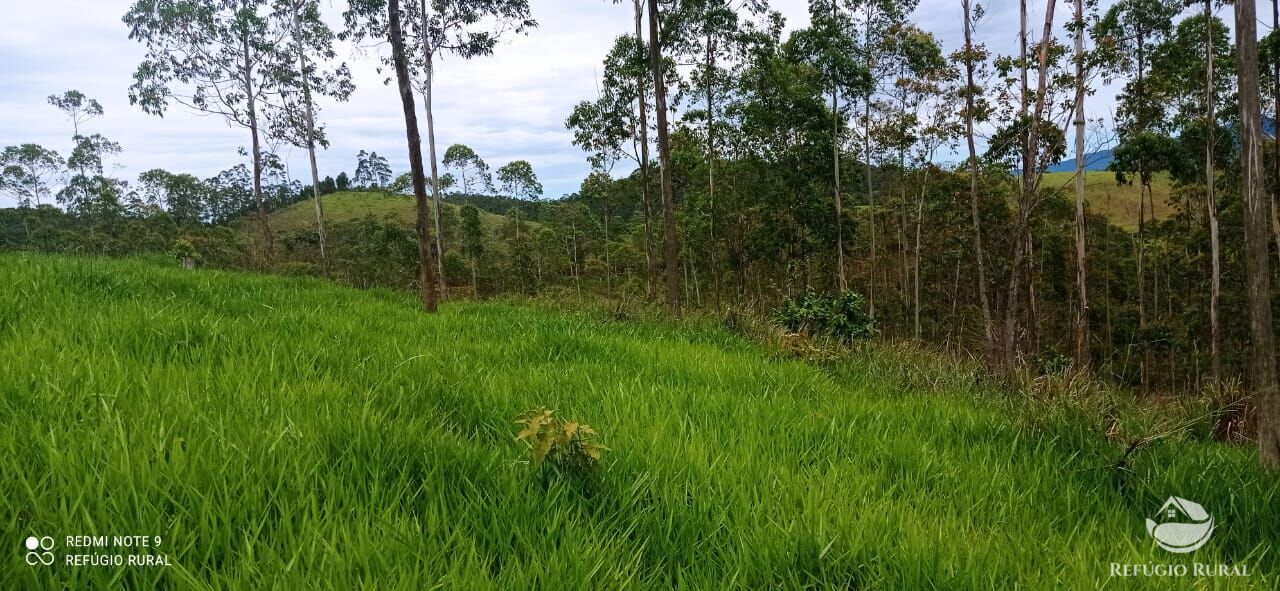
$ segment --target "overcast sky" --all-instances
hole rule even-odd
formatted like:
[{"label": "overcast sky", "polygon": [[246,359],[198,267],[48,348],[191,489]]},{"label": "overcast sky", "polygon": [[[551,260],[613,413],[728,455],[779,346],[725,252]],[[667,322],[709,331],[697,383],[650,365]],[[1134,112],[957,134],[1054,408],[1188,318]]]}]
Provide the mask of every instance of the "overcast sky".
[{"label": "overcast sky", "polygon": [[[0,12],[7,20],[0,42],[0,146],[32,142],[69,154],[71,126],[60,111],[47,104],[46,96],[75,88],[100,101],[107,113],[85,127],[122,144],[125,152],[114,160],[115,175],[131,180],[144,171],[156,167],[208,177],[241,161],[236,149],[249,143],[247,130],[229,128],[220,118],[192,114],[175,105],[164,118],[149,116],[129,104],[126,92],[144,49],[129,38],[121,19],[131,0],[0,0]],[[530,0],[540,26],[527,36],[507,38],[491,57],[466,62],[451,58],[440,65],[434,111],[440,148],[459,142],[473,147],[494,169],[516,158],[530,161],[551,199],[575,191],[588,169],[584,154],[574,146],[562,123],[576,102],[594,97],[601,60],[616,36],[634,29],[629,3],[616,5],[606,0]],[[394,85],[385,86],[373,56],[358,54],[344,44],[338,54],[351,65],[358,89],[347,104],[323,104],[322,118],[333,146],[319,155],[321,176],[354,171],[356,153],[363,149],[386,156],[397,174],[408,169],[402,113]],[[937,35],[948,52],[962,45],[959,0],[922,0],[912,20]],[[1011,52],[1015,46],[1017,1],[988,0],[988,14],[978,36],[994,52]],[[807,26],[806,0],[773,0],[771,6],[785,15],[789,29]],[[305,151],[282,147],[295,178],[305,177]],[[336,29],[345,0],[321,0]],[[1110,110],[1111,92],[1102,92],[1096,99],[1099,109]],[[1044,2],[1033,0],[1032,23],[1039,19]],[[1070,4],[1060,3],[1059,22],[1069,16]],[[1260,14],[1270,15],[1270,5],[1259,0]],[[0,197],[0,206],[13,206],[11,198]]]}]

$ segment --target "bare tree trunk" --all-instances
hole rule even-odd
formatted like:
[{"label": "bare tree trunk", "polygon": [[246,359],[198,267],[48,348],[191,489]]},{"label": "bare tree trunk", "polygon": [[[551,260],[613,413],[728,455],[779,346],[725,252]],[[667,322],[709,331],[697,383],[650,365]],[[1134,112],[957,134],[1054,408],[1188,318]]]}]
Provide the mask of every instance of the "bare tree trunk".
[{"label": "bare tree trunk", "polygon": [[1216,177],[1215,167],[1216,125],[1214,77],[1214,54],[1212,28],[1212,0],[1205,0],[1206,42],[1206,121],[1205,170],[1206,204],[1209,227],[1211,254],[1211,299],[1210,303],[1211,353],[1211,362],[1213,385],[1220,385],[1222,381],[1220,309],[1221,287],[1221,265],[1218,212],[1215,193]]},{"label": "bare tree trunk", "polygon": [[[836,82],[833,78],[831,92],[831,106],[832,112],[834,191],[833,198],[835,210],[835,225],[837,261],[837,289],[842,293],[848,289],[844,259],[843,240],[843,228],[842,195],[840,161],[840,119],[838,105],[838,92]],[[833,2],[831,7],[833,20],[836,15],[837,3]]]},{"label": "bare tree trunk", "polygon": [[925,183],[921,182],[920,195],[917,205],[914,256],[914,337],[918,342],[922,337],[920,317],[921,301],[921,274],[920,270],[922,229],[923,223],[923,211],[925,195]]},{"label": "bare tree trunk", "polygon": [[253,85],[251,51],[247,35],[243,38],[244,64],[244,76],[246,92],[245,97],[251,137],[251,144],[253,164],[253,191],[256,204],[257,216],[266,245],[268,259],[272,258],[274,251],[274,237],[270,228],[268,217],[262,192],[262,160],[255,90]]},{"label": "bare tree trunk", "polygon": [[1139,226],[1136,241],[1137,256],[1138,306],[1139,321],[1140,373],[1141,393],[1145,395],[1148,390],[1148,349],[1146,343],[1145,250],[1145,222],[1146,202],[1145,197],[1146,183],[1140,183]]},{"label": "bare tree trunk", "polygon": [[[710,263],[709,271],[712,276],[715,307],[718,311],[721,307],[721,289],[718,262],[719,246],[715,238],[716,218],[715,198],[716,194],[715,171],[715,165],[717,156],[714,141],[714,121],[713,98],[716,61],[715,51],[716,47],[716,40],[708,33],[707,40],[707,58],[708,62],[707,83],[707,148],[709,204],[709,229],[710,251],[709,255]],[[843,275],[843,266],[840,273]]]},{"label": "bare tree trunk", "polygon": [[1269,240],[1266,229],[1269,208],[1263,170],[1263,136],[1261,128],[1261,104],[1259,91],[1256,7],[1254,2],[1235,2],[1238,83],[1241,126],[1241,158],[1243,177],[1245,251],[1252,351],[1251,377],[1257,405],[1259,453],[1263,465],[1280,468],[1280,387],[1277,383],[1277,370],[1271,304],[1269,261]]},{"label": "bare tree trunk", "polygon": [[[653,244],[652,217],[649,174],[649,151],[647,98],[645,93],[643,76],[637,81],[640,92],[638,107],[640,122],[640,147],[641,191],[644,225],[644,242],[646,266],[646,293],[649,300],[654,299],[656,270]],[[634,0],[636,37],[641,47],[646,46],[642,31],[643,9],[642,0]]]},{"label": "bare tree trunk", "polygon": [[609,245],[609,210],[607,196],[603,200],[603,222],[604,243],[603,247],[604,251],[606,290],[606,294],[613,295],[612,281],[613,269],[610,262]]},{"label": "bare tree trunk", "polygon": [[418,240],[420,296],[426,311],[435,312],[437,308],[437,296],[432,247],[431,227],[425,177],[423,169],[421,143],[413,94],[401,24],[399,0],[388,0],[389,29],[399,93],[404,114],[413,188],[415,193]]},{"label": "bare tree trunk", "polygon": [[[1039,125],[1045,104],[1048,73],[1048,46],[1051,39],[1054,9],[1057,0],[1047,0],[1044,31],[1038,52],[1038,84],[1034,112],[1029,121],[1024,155],[1023,186],[1019,201],[1014,240],[1014,250],[1010,268],[1009,288],[1006,297],[1003,362],[1006,371],[1012,370],[1017,358],[1018,299],[1021,275],[1019,271],[1027,256],[1024,246],[1029,239],[1031,212],[1035,204],[1040,175],[1037,161],[1039,134]],[[1025,26],[1022,34],[1025,39]]]},{"label": "bare tree trunk", "polygon": [[[1271,217],[1273,232],[1277,245],[1277,252],[1278,264],[1280,264],[1280,59],[1272,64],[1273,70],[1273,97],[1275,101],[1273,119],[1274,158],[1273,183],[1273,200],[1271,206]],[[1273,31],[1280,30],[1280,0],[1272,0],[1273,16]]]},{"label": "bare tree trunk", "polygon": [[962,0],[964,15],[966,89],[965,98],[965,114],[966,136],[969,158],[970,186],[970,200],[972,220],[974,252],[977,269],[977,279],[983,323],[987,361],[989,366],[993,366],[996,361],[995,334],[990,307],[985,269],[985,254],[983,250],[978,189],[979,163],[976,152],[974,123],[975,115],[975,103],[973,94],[976,88],[975,79],[975,66],[976,56],[971,53],[975,51],[972,41],[972,19],[971,0]]},{"label": "bare tree trunk", "polygon": [[678,250],[676,231],[675,206],[672,186],[670,148],[667,124],[667,109],[664,68],[661,52],[661,36],[659,30],[660,19],[658,9],[658,0],[648,0],[650,38],[649,51],[655,86],[654,90],[658,130],[658,136],[664,232],[664,253],[667,308],[672,315],[679,315],[681,308],[679,285]]},{"label": "bare tree trunk", "polygon": [[310,81],[307,75],[308,66],[306,56],[299,36],[302,26],[297,1],[292,4],[294,28],[293,35],[298,49],[297,54],[303,88],[303,92],[307,130],[307,144],[316,216],[319,245],[323,274],[327,279],[330,274],[330,263],[327,253],[326,244],[327,240],[322,199],[320,192],[316,151],[315,128],[315,121]]},{"label": "bare tree trunk", "polygon": [[864,101],[864,154],[865,180],[868,203],[868,211],[870,246],[870,263],[868,289],[869,316],[875,320],[875,292],[877,257],[876,214],[873,187],[871,178],[872,172],[870,138],[870,102],[871,98],[868,94]]},{"label": "bare tree trunk", "polygon": [[1088,345],[1089,339],[1086,252],[1086,222],[1084,206],[1085,196],[1085,135],[1086,129],[1085,106],[1085,74],[1083,0],[1075,0],[1075,24],[1077,28],[1075,34],[1076,67],[1075,130],[1076,173],[1075,184],[1076,209],[1075,215],[1076,268],[1078,299],[1076,308],[1075,355],[1077,367],[1084,368],[1090,364]]},{"label": "bare tree trunk", "polygon": [[[444,267],[443,236],[441,224],[441,202],[436,141],[434,130],[433,103],[434,53],[428,36],[423,34],[423,47],[425,63],[424,106],[427,122],[434,220],[436,257],[440,293],[444,300],[448,298],[447,280]],[[421,0],[421,15],[423,30],[427,30],[428,8],[426,0]]]}]

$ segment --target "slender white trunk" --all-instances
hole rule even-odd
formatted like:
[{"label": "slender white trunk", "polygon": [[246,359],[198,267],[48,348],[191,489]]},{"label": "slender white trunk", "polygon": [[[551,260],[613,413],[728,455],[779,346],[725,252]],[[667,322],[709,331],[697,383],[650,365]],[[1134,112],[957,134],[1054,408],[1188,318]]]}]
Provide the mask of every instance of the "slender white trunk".
[{"label": "slender white trunk", "polygon": [[306,122],[306,137],[316,215],[319,246],[324,276],[329,278],[330,264],[326,248],[327,239],[322,198],[320,194],[317,159],[316,154],[315,121],[307,59],[300,35],[302,25],[298,7],[300,2],[294,2],[292,7],[294,26],[293,36],[297,49],[300,75],[302,83]]}]

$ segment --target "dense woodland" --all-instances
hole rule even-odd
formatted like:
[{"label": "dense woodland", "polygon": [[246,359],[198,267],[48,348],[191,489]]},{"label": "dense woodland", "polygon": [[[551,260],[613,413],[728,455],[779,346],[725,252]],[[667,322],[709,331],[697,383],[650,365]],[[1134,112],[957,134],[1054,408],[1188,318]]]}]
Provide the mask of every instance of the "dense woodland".
[{"label": "dense woodland", "polygon": [[[982,2],[958,0],[951,9],[964,24],[964,42],[947,44],[912,22],[913,0],[809,0],[810,26],[792,31],[765,0],[638,0],[602,63],[600,91],[565,114],[565,125],[593,168],[575,194],[546,200],[532,165],[522,159],[492,168],[465,143],[437,144],[432,110],[434,65],[441,59],[476,60],[497,51],[504,36],[537,34],[529,0],[350,0],[339,22],[326,22],[316,0],[139,0],[124,17],[130,36],[148,50],[130,89],[130,102],[150,114],[181,108],[215,115],[244,130],[246,148],[228,169],[208,179],[157,169],[127,180],[113,176],[108,162],[124,148],[92,130],[102,106],[75,90],[50,96],[51,107],[65,111],[74,149],[65,155],[32,143],[5,147],[0,188],[19,204],[0,212],[0,248],[111,254],[157,252],[196,258],[209,265],[320,275],[352,284],[416,289],[430,312],[441,298],[575,291],[633,304],[652,302],[674,317],[689,311],[771,310],[805,295],[856,292],[879,338],[910,340],[985,358],[993,372],[1087,370],[1146,395],[1212,390],[1255,413],[1263,461],[1280,464],[1280,419],[1274,338],[1280,263],[1280,162],[1274,122],[1280,115],[1280,40],[1277,3],[1152,0],[1032,2],[1044,21],[1013,23],[987,20]],[[363,47],[393,78],[401,97],[411,171],[395,174],[385,157],[361,151],[352,173],[321,176],[314,153],[327,147],[322,107],[356,91],[335,47],[339,40]],[[1069,184],[1043,182],[1050,165],[1112,147],[1115,183],[1139,187],[1136,229],[1105,215],[1078,172]],[[354,192],[359,196],[398,195],[413,212],[411,221],[372,216],[326,219],[326,196]],[[999,56],[972,40],[985,28],[1020,31],[1017,53]],[[310,170],[289,172],[277,154],[286,145],[310,151]],[[307,228],[273,228],[273,217],[301,206],[313,211]],[[1114,113],[1089,104],[1103,84],[1120,87]],[[1157,179],[1167,179],[1168,193],[1153,190]],[[1157,200],[1172,213],[1156,218]]]}]

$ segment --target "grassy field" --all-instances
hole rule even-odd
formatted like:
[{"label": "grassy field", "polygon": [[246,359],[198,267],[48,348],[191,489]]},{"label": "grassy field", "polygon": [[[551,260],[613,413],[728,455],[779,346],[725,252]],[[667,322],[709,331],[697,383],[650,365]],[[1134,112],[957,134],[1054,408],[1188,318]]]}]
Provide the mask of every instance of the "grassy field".
[{"label": "grassy field", "polygon": [[[1114,173],[1109,171],[1091,171],[1085,173],[1085,185],[1086,199],[1092,212],[1104,215],[1116,225],[1130,231],[1136,231],[1139,218],[1139,202],[1140,186],[1136,184],[1130,185],[1117,185]],[[1164,219],[1173,212],[1168,200],[1173,185],[1167,174],[1159,173],[1153,178],[1152,189],[1155,219]],[[1045,174],[1041,186],[1046,189],[1060,189],[1074,199],[1074,181],[1075,177],[1073,172],[1051,172]],[[1147,219],[1151,219],[1152,212],[1147,210]]]},{"label": "grassy field", "polygon": [[[436,316],[423,315],[408,294],[346,289],[317,281],[178,268],[162,262],[0,254],[0,528],[11,551],[0,560],[0,589],[64,588],[317,589],[730,589],[1242,588],[1275,589],[1280,580],[1276,549],[1280,478],[1259,471],[1253,448],[1169,438],[1136,452],[1127,471],[1110,468],[1123,449],[1070,412],[1041,412],[1028,401],[976,387],[973,375],[940,373],[910,380],[909,356],[867,353],[824,368],[782,356],[713,325],[604,322],[589,313],[560,313],[515,303],[450,303]],[[541,404],[592,424],[612,450],[595,478],[573,478],[530,466],[512,419]],[[1213,514],[1219,526],[1207,546],[1188,556],[1155,548],[1143,525],[1171,494],[1195,500]],[[68,566],[64,554],[123,553],[119,548],[67,548],[71,535],[159,535],[169,567]],[[1190,564],[1248,564],[1249,578],[1110,578],[1110,563]],[[27,566],[19,546],[28,535],[56,539],[54,566]]]}]

